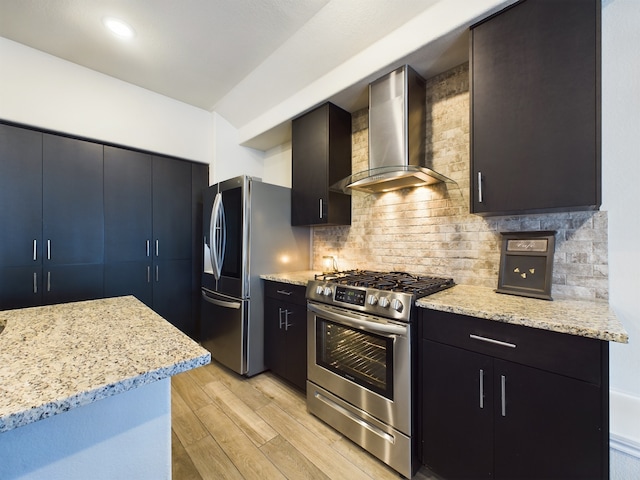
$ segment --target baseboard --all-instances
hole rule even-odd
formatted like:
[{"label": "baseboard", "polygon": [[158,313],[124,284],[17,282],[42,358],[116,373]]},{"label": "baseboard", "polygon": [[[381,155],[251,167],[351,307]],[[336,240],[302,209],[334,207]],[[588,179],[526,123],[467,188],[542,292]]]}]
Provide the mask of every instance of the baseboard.
[{"label": "baseboard", "polygon": [[610,390],[610,447],[640,460],[640,421],[640,397],[630,395],[614,390]]}]

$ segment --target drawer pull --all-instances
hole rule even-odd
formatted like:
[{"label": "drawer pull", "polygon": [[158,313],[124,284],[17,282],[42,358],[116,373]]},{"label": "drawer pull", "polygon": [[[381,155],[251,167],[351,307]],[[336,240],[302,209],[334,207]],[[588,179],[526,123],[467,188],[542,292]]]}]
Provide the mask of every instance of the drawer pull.
[{"label": "drawer pull", "polygon": [[472,339],[481,341],[498,345],[511,348],[516,348],[516,344],[501,341],[490,338],[479,336],[477,335],[471,334],[468,336]]},{"label": "drawer pull", "polygon": [[502,417],[506,417],[506,377],[505,375],[501,375],[501,413]]},{"label": "drawer pull", "polygon": [[480,409],[484,409],[484,373],[483,369],[479,369],[479,405]]},{"label": "drawer pull", "polygon": [[278,295],[279,294],[281,294],[289,296],[294,292],[282,290],[277,290]]}]

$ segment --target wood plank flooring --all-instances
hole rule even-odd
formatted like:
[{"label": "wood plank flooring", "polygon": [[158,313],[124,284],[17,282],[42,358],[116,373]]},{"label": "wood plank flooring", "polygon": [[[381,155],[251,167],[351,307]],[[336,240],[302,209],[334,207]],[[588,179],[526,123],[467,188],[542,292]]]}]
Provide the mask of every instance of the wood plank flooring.
[{"label": "wood plank flooring", "polygon": [[[291,387],[268,371],[249,379],[239,376],[216,363],[208,365],[172,377],[172,464],[173,480],[255,479],[259,480],[286,479],[351,480],[368,479],[385,480],[402,478],[399,474],[307,412],[304,395]],[[413,476],[414,480],[437,480],[425,468]]]}]

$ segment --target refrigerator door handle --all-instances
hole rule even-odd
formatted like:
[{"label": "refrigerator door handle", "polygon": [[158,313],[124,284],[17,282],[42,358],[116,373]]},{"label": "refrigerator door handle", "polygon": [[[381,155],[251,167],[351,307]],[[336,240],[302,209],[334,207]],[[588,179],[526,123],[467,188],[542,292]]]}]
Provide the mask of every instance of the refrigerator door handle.
[{"label": "refrigerator door handle", "polygon": [[226,248],[226,230],[224,206],[222,202],[222,194],[218,193],[215,198],[212,210],[210,225],[210,242],[211,262],[215,279],[219,280],[221,276],[222,265]]},{"label": "refrigerator door handle", "polygon": [[206,301],[212,304],[222,307],[226,308],[239,309],[241,308],[242,304],[241,302],[226,301],[217,299],[210,296],[204,291],[202,291],[202,298]]}]

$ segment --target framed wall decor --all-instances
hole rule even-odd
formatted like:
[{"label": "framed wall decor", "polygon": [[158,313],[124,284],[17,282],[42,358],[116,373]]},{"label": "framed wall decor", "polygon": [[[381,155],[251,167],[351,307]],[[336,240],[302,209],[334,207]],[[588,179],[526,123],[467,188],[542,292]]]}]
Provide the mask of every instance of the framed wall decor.
[{"label": "framed wall decor", "polygon": [[502,244],[498,286],[495,292],[536,298],[548,300],[552,300],[551,293],[553,261],[555,246],[555,231],[537,231],[533,232],[502,232]]}]

